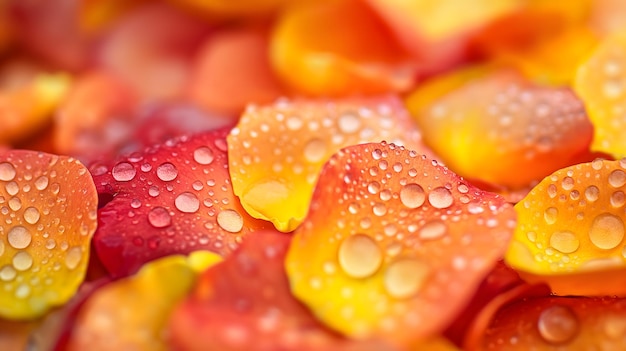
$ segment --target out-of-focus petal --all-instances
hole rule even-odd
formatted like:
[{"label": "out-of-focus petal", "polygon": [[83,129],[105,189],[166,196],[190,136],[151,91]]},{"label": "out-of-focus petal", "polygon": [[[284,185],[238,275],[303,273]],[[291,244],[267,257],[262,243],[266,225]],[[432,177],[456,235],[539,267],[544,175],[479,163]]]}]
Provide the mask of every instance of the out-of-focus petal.
[{"label": "out-of-focus petal", "polygon": [[358,143],[388,141],[404,145],[421,153],[431,153],[421,142],[421,135],[399,100],[393,95],[360,99],[280,101],[272,105],[248,108],[228,137],[229,155],[229,164],[235,194],[240,197],[244,207],[253,217],[271,220],[280,231],[291,231],[299,225],[306,215],[315,184],[322,166],[340,148]]}]

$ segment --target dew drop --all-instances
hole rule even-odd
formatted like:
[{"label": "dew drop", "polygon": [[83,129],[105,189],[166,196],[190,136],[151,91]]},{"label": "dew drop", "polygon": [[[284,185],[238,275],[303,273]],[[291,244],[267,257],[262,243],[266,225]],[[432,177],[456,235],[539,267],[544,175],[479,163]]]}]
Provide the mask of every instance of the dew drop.
[{"label": "dew drop", "polygon": [[49,181],[48,177],[44,176],[41,176],[35,180],[35,186],[38,190],[42,191],[46,189],[49,183]]},{"label": "dew drop", "polygon": [[308,141],[304,148],[304,156],[307,161],[313,163],[319,162],[325,159],[326,154],[327,150],[327,145],[323,140],[315,138]]},{"label": "dew drop", "polygon": [[10,229],[7,236],[9,244],[16,249],[23,249],[29,246],[31,242],[32,238],[31,233],[27,229],[22,226],[17,226]]},{"label": "dew drop", "polygon": [[11,210],[16,211],[20,210],[22,205],[20,198],[14,197],[9,200],[8,204],[11,209]]},{"label": "dew drop", "polygon": [[555,249],[563,253],[567,254],[575,252],[579,247],[580,243],[579,240],[575,234],[569,231],[557,231],[550,236],[550,246]]},{"label": "dew drop", "polygon": [[5,189],[9,195],[13,196],[17,194],[19,191],[19,187],[17,183],[12,181],[6,184]]},{"label": "dew drop", "polygon": [[243,219],[241,215],[236,211],[231,209],[227,209],[220,212],[217,217],[217,222],[220,227],[224,230],[228,232],[235,233],[240,232],[243,228]]},{"label": "dew drop", "polygon": [[626,202],[626,195],[621,191],[616,191],[611,195],[610,200],[611,205],[615,208],[618,208],[623,206]]},{"label": "dew drop", "polygon": [[588,201],[593,202],[597,201],[599,197],[599,189],[595,186],[591,185],[585,189],[585,197]]},{"label": "dew drop", "polygon": [[32,257],[29,253],[24,251],[19,251],[21,252],[16,253],[12,260],[13,266],[16,270],[20,271],[24,271],[29,269],[32,267],[33,261]]},{"label": "dew drop", "polygon": [[369,236],[362,234],[356,234],[344,239],[339,248],[338,256],[339,264],[343,271],[349,276],[355,278],[363,278],[371,276],[378,270],[382,263],[383,257],[381,250],[377,243]]},{"label": "dew drop", "polygon": [[157,197],[160,193],[159,189],[155,186],[151,186],[148,190],[148,194],[152,197]]},{"label": "dew drop", "polygon": [[438,239],[444,236],[447,232],[447,225],[443,222],[439,220],[434,220],[423,225],[420,229],[418,234],[421,239],[427,240],[431,240]]},{"label": "dew drop", "polygon": [[72,270],[76,268],[80,262],[82,258],[82,251],[81,247],[76,246],[71,248],[66,252],[65,259],[65,264],[68,269]]},{"label": "dew drop", "polygon": [[547,342],[553,344],[563,344],[568,342],[574,338],[578,332],[579,324],[577,317],[568,307],[558,305],[547,308],[540,314],[537,325],[540,336]]},{"label": "dew drop", "polygon": [[412,209],[420,207],[424,203],[425,199],[425,193],[423,188],[419,184],[411,183],[406,185],[401,189],[400,194],[400,199],[403,205],[407,207]]},{"label": "dew drop", "polygon": [[611,186],[617,188],[622,187],[625,183],[626,185],[626,173],[623,171],[618,169],[613,171],[609,174],[608,181]]},{"label": "dew drop", "polygon": [[361,126],[361,122],[358,116],[352,113],[343,113],[339,118],[338,122],[338,126],[341,132],[347,134],[351,134],[356,132],[360,130]]},{"label": "dew drop", "polygon": [[382,203],[376,203],[373,207],[372,209],[374,214],[377,216],[382,216],[386,214],[387,212],[387,207]]},{"label": "dew drop", "polygon": [[10,281],[14,279],[16,277],[17,273],[15,269],[11,266],[10,265],[6,265],[0,269],[0,280],[6,281]]},{"label": "dew drop", "polygon": [[384,276],[384,285],[386,290],[392,297],[400,299],[410,297],[418,293],[422,288],[433,271],[425,264],[415,259],[404,259],[393,262],[386,270]]},{"label": "dew drop", "polygon": [[447,208],[451,206],[453,202],[453,197],[450,191],[443,187],[437,187],[431,191],[428,195],[428,199],[430,204],[434,207],[439,209],[443,209]]},{"label": "dew drop", "polygon": [[115,180],[122,182],[133,180],[136,174],[136,171],[133,165],[127,162],[121,162],[114,166],[112,170],[112,175]]},{"label": "dew drop", "polygon": [[175,200],[175,205],[178,210],[184,213],[193,213],[197,212],[200,206],[200,202],[197,197],[197,196],[192,193],[188,192],[184,192],[177,196]]},{"label": "dew drop", "polygon": [[377,194],[380,190],[380,183],[377,182],[377,181],[373,181],[369,183],[367,187],[369,193],[372,194]]},{"label": "dew drop", "polygon": [[130,206],[135,209],[141,207],[141,200],[140,200],[136,198],[132,200],[131,199]]},{"label": "dew drop", "polygon": [[208,147],[204,146],[198,148],[194,151],[193,156],[194,160],[199,164],[203,165],[207,165],[212,163],[214,159],[214,154],[212,150]]},{"label": "dew drop", "polygon": [[567,176],[565,177],[564,177],[561,183],[561,187],[565,190],[568,191],[574,188],[575,183],[574,179],[568,176]]},{"label": "dew drop", "polygon": [[557,220],[558,216],[558,209],[554,207],[548,207],[544,212],[544,219],[547,224],[550,225],[554,224]]},{"label": "dew drop", "polygon": [[156,171],[157,177],[163,181],[171,181],[175,179],[178,175],[178,171],[177,169],[172,163],[166,162],[157,167]]},{"label": "dew drop", "polygon": [[31,287],[26,284],[19,284],[15,290],[15,297],[19,299],[24,299],[28,297],[31,293]]},{"label": "dew drop", "polygon": [[592,243],[597,247],[601,249],[612,249],[618,246],[622,241],[624,237],[624,222],[618,217],[607,212],[596,217],[592,223],[589,232],[589,237]]},{"label": "dew drop", "polygon": [[549,197],[551,198],[555,198],[557,194],[557,188],[554,184],[550,184],[547,188],[547,192]]},{"label": "dew drop", "polygon": [[11,163],[7,162],[4,162],[0,163],[0,181],[10,181],[14,179],[16,175],[16,170],[14,166]]},{"label": "dew drop", "polygon": [[157,228],[162,228],[166,227],[170,225],[172,220],[171,217],[166,209],[162,207],[154,207],[148,214],[148,220],[151,225]]}]

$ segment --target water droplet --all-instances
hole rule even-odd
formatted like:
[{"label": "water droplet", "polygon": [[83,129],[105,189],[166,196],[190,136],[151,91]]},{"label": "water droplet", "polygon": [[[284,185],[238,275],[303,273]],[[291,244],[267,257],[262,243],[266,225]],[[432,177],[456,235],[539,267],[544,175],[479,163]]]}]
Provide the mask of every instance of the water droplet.
[{"label": "water droplet", "polygon": [[611,205],[615,208],[618,208],[623,206],[626,202],[626,195],[621,191],[616,191],[611,195],[610,200]]},{"label": "water droplet", "polygon": [[538,320],[538,331],[542,338],[549,343],[554,344],[563,344],[568,342],[574,338],[578,332],[579,324],[577,317],[568,307],[557,305],[548,308],[541,313]]},{"label": "water droplet", "polygon": [[386,214],[387,212],[387,207],[382,203],[376,203],[373,207],[373,213],[377,216],[382,216]]},{"label": "water droplet", "polygon": [[49,183],[49,181],[48,177],[44,176],[40,176],[42,177],[37,178],[35,182],[35,186],[38,190],[42,191],[46,189]]},{"label": "water droplet", "polygon": [[121,162],[114,166],[112,170],[112,175],[115,180],[122,182],[133,180],[136,174],[136,171],[133,165],[127,162]]},{"label": "water droplet", "polygon": [[339,248],[338,259],[340,266],[347,275],[354,278],[363,278],[371,276],[378,270],[382,263],[383,257],[381,250],[377,243],[369,236],[362,234],[356,234],[344,239]]},{"label": "water droplet", "polygon": [[19,299],[23,299],[28,297],[31,293],[31,287],[26,284],[19,284],[15,290],[15,297]]},{"label": "water droplet", "polygon": [[325,159],[326,154],[327,150],[327,145],[323,140],[315,138],[308,141],[304,148],[304,156],[307,161],[313,163],[319,162]]},{"label": "water droplet", "polygon": [[194,151],[193,156],[194,160],[199,164],[203,165],[207,165],[212,163],[214,159],[214,154],[212,150],[208,147],[204,146],[198,148]]},{"label": "water droplet", "polygon": [[557,220],[558,216],[558,209],[554,207],[548,207],[544,212],[544,219],[547,224],[550,225],[554,224]]},{"label": "water droplet", "polygon": [[438,239],[444,236],[447,232],[447,225],[443,222],[438,220],[434,220],[425,224],[420,228],[419,232],[419,236],[421,239],[428,240]]},{"label": "water droplet", "polygon": [[360,130],[361,126],[361,122],[359,116],[352,113],[343,113],[339,118],[338,122],[338,126],[341,132],[347,134],[351,134],[356,132]]},{"label": "water droplet", "polygon": [[152,197],[157,197],[160,193],[159,189],[155,186],[151,186],[148,190],[148,194]]},{"label": "water droplet", "polygon": [[141,200],[140,200],[136,198],[132,200],[131,199],[130,206],[135,209],[136,209],[142,206]]},{"label": "water droplet", "polygon": [[220,212],[217,217],[217,222],[220,227],[224,230],[232,233],[236,233],[241,231],[243,227],[243,219],[241,215],[236,211],[231,209],[227,209]]},{"label": "water droplet", "polygon": [[557,188],[554,184],[550,184],[547,188],[547,192],[549,197],[551,198],[555,198],[557,194]]},{"label": "water droplet", "polygon": [[17,273],[15,269],[11,266],[10,265],[6,265],[0,269],[0,280],[6,281],[10,281],[14,279],[16,277]]},{"label": "water droplet", "polygon": [[425,199],[425,193],[423,188],[419,184],[411,183],[406,185],[401,189],[400,194],[400,199],[403,205],[407,207],[412,209],[420,207],[424,203]]},{"label": "water droplet", "polygon": [[368,184],[367,189],[370,194],[377,194],[380,190],[380,183],[377,182],[377,181],[373,181]]},{"label": "water droplet", "polygon": [[19,251],[21,252],[16,253],[12,260],[13,266],[16,270],[20,271],[24,271],[30,269],[33,263],[33,259],[29,253],[24,251]]},{"label": "water droplet", "polygon": [[392,263],[385,271],[384,280],[384,285],[386,290],[392,297],[401,299],[410,297],[418,293],[422,288],[431,274],[431,270],[426,264],[414,259],[404,259]]},{"label": "water droplet", "polygon": [[585,189],[585,197],[588,201],[593,202],[597,201],[599,197],[599,189],[595,186],[591,185]]},{"label": "water droplet", "polygon": [[286,119],[285,123],[287,128],[290,130],[294,131],[299,129],[303,126],[303,122],[299,117],[295,116],[291,116]]},{"label": "water droplet", "polygon": [[81,247],[76,246],[71,248],[66,252],[65,261],[66,267],[71,270],[75,269],[77,267],[80,262],[82,258],[82,251]]},{"label": "water droplet", "polygon": [[618,217],[607,212],[596,217],[592,223],[589,232],[589,237],[592,243],[597,247],[601,249],[612,249],[618,246],[622,241],[624,237],[624,222]]},{"label": "water droplet", "polygon": [[574,179],[568,176],[567,176],[565,177],[564,177],[561,183],[561,187],[565,190],[568,191],[574,188],[575,183]]},{"label": "water droplet", "polygon": [[22,208],[20,207],[22,206],[20,198],[14,197],[9,200],[8,204],[12,211],[17,211]]},{"label": "water droplet", "polygon": [[11,163],[7,162],[4,162],[0,163],[0,181],[10,181],[14,179],[16,175],[16,170],[14,166]]},{"label": "water droplet", "polygon": [[31,242],[32,238],[31,233],[27,229],[22,226],[17,226],[9,230],[7,237],[8,237],[8,241],[11,246],[16,249],[23,249],[29,246]]},{"label": "water droplet", "polygon": [[450,191],[443,187],[437,187],[431,191],[428,195],[428,199],[430,204],[434,207],[439,209],[443,209],[447,208],[451,206],[453,202],[453,197]]},{"label": "water droplet", "polygon": [[19,191],[19,187],[17,183],[15,182],[10,182],[6,184],[5,189],[9,195],[13,196],[17,194]]},{"label": "water droplet", "polygon": [[175,200],[175,205],[178,210],[185,213],[194,213],[198,211],[200,205],[200,201],[198,200],[197,196],[192,193],[188,192],[184,192],[177,196]]},{"label": "water droplet", "polygon": [[157,167],[156,171],[157,177],[163,181],[171,181],[175,179],[178,175],[178,171],[177,169],[172,163],[166,162]]},{"label": "water droplet", "polygon": [[580,243],[579,240],[575,234],[569,231],[557,231],[550,236],[550,246],[555,249],[563,253],[567,254],[575,252],[579,247]]},{"label": "water droplet", "polygon": [[623,171],[618,169],[613,171],[609,174],[608,181],[611,186],[617,188],[622,187],[625,183],[626,185],[626,173]]},{"label": "water droplet", "polygon": [[148,220],[151,225],[157,228],[162,228],[166,227],[170,225],[172,220],[171,217],[166,209],[162,207],[154,207],[148,214]]},{"label": "water droplet", "polygon": [[610,99],[614,99],[618,98],[622,95],[623,91],[622,84],[618,81],[613,80],[609,80],[604,83],[603,87],[603,91],[606,97]]}]

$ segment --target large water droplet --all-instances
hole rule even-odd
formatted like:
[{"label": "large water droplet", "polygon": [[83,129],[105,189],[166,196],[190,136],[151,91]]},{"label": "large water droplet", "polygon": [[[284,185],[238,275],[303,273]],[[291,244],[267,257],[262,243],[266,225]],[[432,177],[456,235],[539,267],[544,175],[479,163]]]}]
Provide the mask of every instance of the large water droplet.
[{"label": "large water droplet", "polygon": [[338,124],[339,130],[343,133],[347,134],[351,134],[356,132],[360,130],[361,126],[361,122],[359,117],[353,113],[343,113],[338,120]]},{"label": "large water droplet", "polygon": [[380,248],[376,242],[369,236],[361,234],[356,234],[344,239],[339,248],[338,258],[340,266],[345,273],[351,277],[356,278],[363,278],[371,276],[378,270],[382,263],[383,256]]},{"label": "large water droplet", "polygon": [[178,210],[185,213],[194,213],[198,211],[200,204],[200,202],[195,194],[188,192],[184,192],[177,196],[175,200],[175,205]]},{"label": "large water droplet", "polygon": [[214,159],[214,153],[209,147],[203,146],[196,149],[193,154],[193,157],[196,162],[203,165],[207,165],[212,163]]},{"label": "large water droplet", "polygon": [[32,238],[31,233],[27,229],[22,226],[17,226],[9,230],[7,237],[8,237],[8,241],[11,246],[16,249],[22,249],[27,247],[30,245]]},{"label": "large water droplet", "polygon": [[419,292],[422,288],[433,271],[425,264],[420,261],[413,259],[404,259],[392,263],[385,271],[384,280],[384,286],[389,295],[395,298],[407,298],[413,296]]},{"label": "large water droplet", "polygon": [[574,179],[568,176],[567,176],[565,177],[564,177],[561,183],[561,187],[565,190],[568,191],[574,188],[575,183]]},{"label": "large water droplet", "polygon": [[419,232],[419,236],[421,239],[428,240],[438,239],[444,236],[447,232],[447,225],[443,222],[439,220],[434,220],[425,224],[420,228]]},{"label": "large water droplet", "polygon": [[151,225],[157,228],[161,228],[166,227],[170,225],[172,220],[170,215],[166,209],[162,207],[154,207],[148,214],[148,220]]},{"label": "large water droplet", "polygon": [[17,211],[20,209],[21,209],[22,204],[20,199],[18,197],[14,197],[9,200],[8,204],[12,211]]},{"label": "large water droplet", "polygon": [[82,258],[82,251],[81,247],[76,246],[71,248],[66,252],[65,263],[67,268],[71,270],[75,269],[78,265],[80,262]]},{"label": "large water droplet", "polygon": [[406,185],[401,189],[400,194],[400,199],[403,205],[407,207],[412,209],[420,207],[425,201],[425,193],[423,188],[419,184],[411,183]]},{"label": "large water droplet", "polygon": [[537,325],[540,336],[549,343],[554,344],[563,344],[568,342],[574,338],[578,332],[579,324],[577,317],[568,307],[558,305],[547,308],[540,314]]},{"label": "large water droplet", "polygon": [[625,183],[626,185],[626,173],[623,171],[618,169],[613,171],[609,174],[608,181],[611,186],[617,188],[622,187]]},{"label": "large water droplet", "polygon": [[304,156],[307,161],[313,163],[319,162],[325,159],[327,148],[326,142],[320,139],[315,138],[308,141],[304,148]]},{"label": "large water droplet", "polygon": [[553,233],[550,237],[550,246],[555,249],[563,253],[567,254],[575,252],[579,247],[580,243],[579,240],[575,234],[569,231],[560,231]]},{"label": "large water droplet", "polygon": [[217,217],[217,222],[220,227],[224,230],[229,232],[234,233],[240,232],[243,228],[243,219],[241,215],[236,211],[231,209],[227,209],[220,212]]},{"label": "large water droplet", "polygon": [[585,197],[588,201],[593,202],[597,201],[599,197],[599,189],[595,186],[591,185],[585,189]]},{"label": "large water droplet", "polygon": [[157,167],[156,171],[157,177],[163,181],[171,181],[175,179],[178,175],[178,171],[177,169],[172,163],[166,162]]},{"label": "large water droplet", "polygon": [[112,175],[115,180],[122,182],[133,180],[136,174],[136,170],[133,165],[127,162],[121,162],[114,166],[112,170]]},{"label": "large water droplet", "polygon": [[44,176],[41,176],[35,180],[35,186],[38,190],[42,191],[46,189],[49,183],[49,181],[48,177]]},{"label": "large water droplet", "polygon": [[594,245],[601,249],[612,249],[618,246],[622,241],[624,237],[624,223],[620,218],[612,214],[606,213],[597,216],[593,221],[589,230],[589,238]]},{"label": "large water droplet", "polygon": [[33,263],[33,259],[29,253],[24,251],[19,252],[14,255],[12,262],[14,268],[19,271],[24,271],[30,269]]},{"label": "large water droplet", "polygon": [[434,207],[439,209],[443,209],[447,208],[451,206],[453,202],[453,197],[451,193],[447,188],[443,187],[437,187],[431,191],[428,195],[428,199],[430,204]]},{"label": "large water droplet", "polygon": [[10,181],[14,179],[16,175],[16,170],[14,166],[11,163],[7,162],[4,162],[0,163],[0,181]]},{"label": "large water droplet", "polygon": [[13,196],[17,194],[19,191],[19,185],[15,182],[13,181],[6,184],[5,189],[9,195]]}]

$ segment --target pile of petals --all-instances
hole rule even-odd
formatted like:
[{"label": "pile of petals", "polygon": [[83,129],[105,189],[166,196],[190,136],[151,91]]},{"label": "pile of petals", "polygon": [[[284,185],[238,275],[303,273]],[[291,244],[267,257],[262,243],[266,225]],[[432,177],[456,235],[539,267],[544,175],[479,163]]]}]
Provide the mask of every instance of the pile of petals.
[{"label": "pile of petals", "polygon": [[0,350],[87,350],[354,351],[623,350],[626,343],[626,134],[626,22],[626,3],[610,0],[545,1],[541,0],[322,0],[314,1],[282,0],[0,0]]}]

